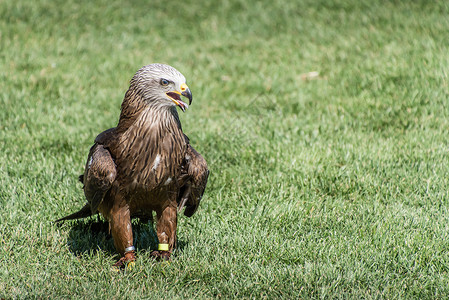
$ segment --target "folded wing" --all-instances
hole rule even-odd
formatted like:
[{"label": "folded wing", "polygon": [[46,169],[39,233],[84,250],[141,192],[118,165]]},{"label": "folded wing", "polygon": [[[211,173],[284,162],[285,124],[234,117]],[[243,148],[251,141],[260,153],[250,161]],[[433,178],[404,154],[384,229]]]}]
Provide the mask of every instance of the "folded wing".
[{"label": "folded wing", "polygon": [[185,159],[186,163],[184,167],[183,177],[187,175],[188,180],[181,188],[178,201],[178,211],[185,207],[184,216],[190,217],[194,214],[198,207],[205,190],[209,173],[206,161],[192,146],[188,145]]},{"label": "folded wing", "polygon": [[79,177],[80,181],[84,184],[84,193],[88,202],[79,211],[57,220],[56,222],[81,218],[84,218],[98,213],[98,206],[103,201],[104,197],[111,187],[116,177],[116,167],[113,159],[108,149],[101,143],[105,134],[111,132],[108,130],[98,136],[95,142],[96,142],[91,148],[88,157],[84,174]]},{"label": "folded wing", "polygon": [[116,177],[116,167],[109,151],[101,144],[96,143],[90,150],[83,177],[84,191],[87,200],[90,205],[92,214],[97,213],[98,207],[107,192],[111,187]]}]

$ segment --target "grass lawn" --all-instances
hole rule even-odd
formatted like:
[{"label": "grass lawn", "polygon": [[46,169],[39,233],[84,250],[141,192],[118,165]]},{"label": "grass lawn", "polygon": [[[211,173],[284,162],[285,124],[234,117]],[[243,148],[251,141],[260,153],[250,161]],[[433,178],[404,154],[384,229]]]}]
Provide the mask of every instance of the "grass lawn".
[{"label": "grass lawn", "polygon": [[[276,298],[449,298],[449,78],[449,1],[284,0],[270,1],[131,1],[45,1],[0,0],[0,229],[0,298],[97,298],[101,299]],[[89,147],[98,133],[117,124],[120,106],[130,78],[141,66],[154,62],[168,63],[183,72],[194,96],[192,106],[181,117],[184,129],[196,149],[207,159],[211,170],[208,187],[199,210],[192,218],[179,217],[178,238],[181,245],[169,263],[154,263],[149,256],[157,243],[151,226],[135,223],[135,241],[139,257],[134,269],[119,274],[110,268],[117,259],[112,240],[101,217],[56,226],[52,221],[80,208],[85,202],[78,176],[83,170]]]}]

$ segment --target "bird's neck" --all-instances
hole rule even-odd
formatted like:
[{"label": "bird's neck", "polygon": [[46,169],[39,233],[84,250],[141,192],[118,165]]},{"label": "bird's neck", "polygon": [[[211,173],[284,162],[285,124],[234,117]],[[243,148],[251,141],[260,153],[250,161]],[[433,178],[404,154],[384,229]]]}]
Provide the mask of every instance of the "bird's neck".
[{"label": "bird's neck", "polygon": [[142,129],[147,128],[147,130],[154,130],[156,129],[162,131],[182,131],[180,120],[175,106],[148,106],[140,115],[136,120],[135,124],[137,127]]},{"label": "bird's neck", "polygon": [[121,113],[118,125],[117,126],[117,132],[123,133],[135,127],[143,129],[141,132],[157,127],[161,130],[178,130],[182,131],[180,120],[175,106],[160,105],[158,101],[153,101],[149,104],[144,102],[139,95],[129,95],[128,91],[127,93],[121,107]]}]

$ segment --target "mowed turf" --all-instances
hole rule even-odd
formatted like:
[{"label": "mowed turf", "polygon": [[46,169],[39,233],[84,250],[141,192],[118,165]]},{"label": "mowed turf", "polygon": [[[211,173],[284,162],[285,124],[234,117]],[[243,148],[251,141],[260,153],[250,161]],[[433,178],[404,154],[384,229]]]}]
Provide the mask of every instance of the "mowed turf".
[{"label": "mowed turf", "polygon": [[[449,93],[448,89],[449,51],[449,1],[361,1],[357,0],[313,1],[130,1],[0,1],[0,231],[0,298],[178,299],[185,298],[356,298],[445,298],[449,296],[449,129]],[[57,226],[52,221],[80,208],[85,202],[78,175],[82,173],[89,148],[98,133],[117,124],[120,106],[130,78],[141,66],[154,62],[168,63],[183,72],[194,96],[192,106],[180,118],[193,146],[207,159],[211,171],[208,186],[199,210],[191,219],[180,215],[178,230],[179,248],[170,262],[154,263],[148,254],[158,244],[151,226],[134,222],[138,259],[134,269],[115,273],[111,267],[117,258],[106,223],[99,217]]]}]

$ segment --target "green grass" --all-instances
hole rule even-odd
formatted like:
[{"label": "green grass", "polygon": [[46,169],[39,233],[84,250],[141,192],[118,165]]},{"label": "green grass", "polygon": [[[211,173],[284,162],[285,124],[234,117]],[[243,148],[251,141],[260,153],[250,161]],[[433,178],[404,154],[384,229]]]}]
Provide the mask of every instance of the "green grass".
[{"label": "green grass", "polygon": [[[445,298],[449,296],[449,83],[449,5],[447,1],[361,1],[357,0],[313,1],[182,1],[133,1],[125,4],[120,1],[5,1],[0,1],[0,213],[0,298],[99,298],[104,299],[257,298]],[[96,218],[55,226],[51,221],[81,207],[85,201],[77,176],[82,172],[89,147],[98,132],[116,125],[123,96],[134,71],[151,62],[171,63],[186,76],[194,97],[193,105],[181,116],[184,128],[195,148],[207,158],[211,171],[207,192],[194,218],[179,217],[180,248],[170,263],[153,263],[149,253],[156,243],[152,229],[136,224],[137,266],[131,271],[117,274],[110,269],[116,258],[111,238]],[[318,71],[319,77],[305,79],[303,73]]]}]

